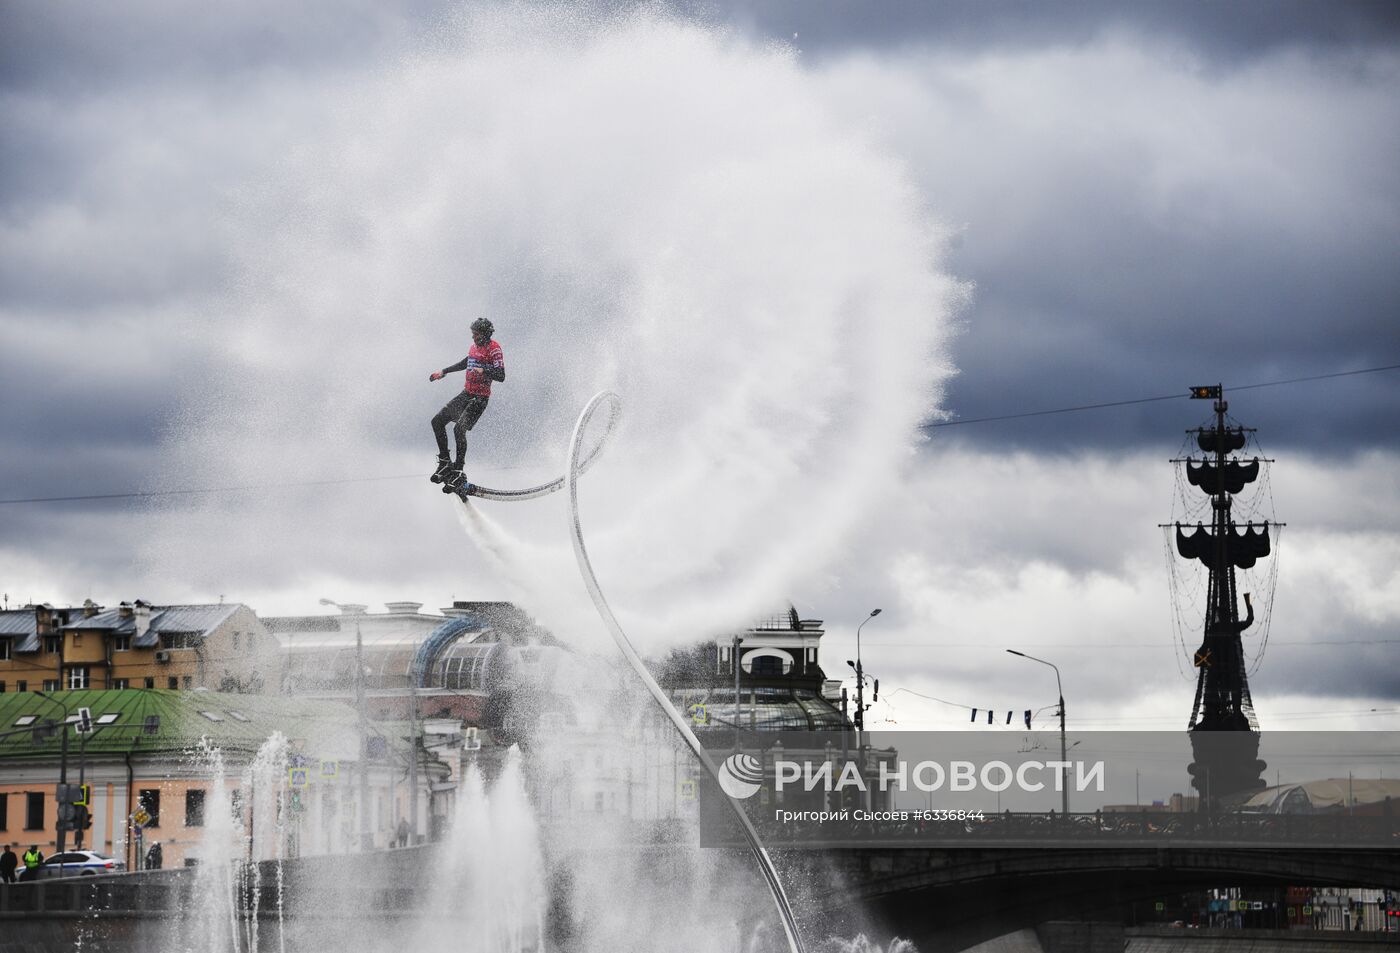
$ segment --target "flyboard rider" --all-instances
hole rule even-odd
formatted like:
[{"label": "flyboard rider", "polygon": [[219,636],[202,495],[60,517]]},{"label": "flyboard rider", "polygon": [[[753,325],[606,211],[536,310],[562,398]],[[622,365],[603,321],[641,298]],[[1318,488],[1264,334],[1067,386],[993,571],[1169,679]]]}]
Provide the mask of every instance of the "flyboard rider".
[{"label": "flyboard rider", "polygon": [[[464,389],[447,403],[432,419],[431,423],[438,447],[437,467],[430,480],[443,485],[443,493],[453,493],[467,485],[463,470],[467,442],[466,435],[475,425],[488,405],[492,381],[505,382],[505,373],[502,347],[492,337],[494,330],[492,322],[485,318],[479,318],[471,324],[473,343],[466,357],[457,363],[430,374],[429,381],[436,381],[455,371],[466,370]],[[450,422],[453,426],[456,444],[455,460],[449,457],[446,429]]]}]

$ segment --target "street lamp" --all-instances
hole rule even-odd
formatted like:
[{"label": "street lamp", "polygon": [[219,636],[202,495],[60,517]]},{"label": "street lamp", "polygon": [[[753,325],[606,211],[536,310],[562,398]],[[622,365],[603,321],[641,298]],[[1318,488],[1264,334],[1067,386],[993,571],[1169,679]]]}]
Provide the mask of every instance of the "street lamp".
[{"label": "street lamp", "polygon": [[[368,790],[368,732],[364,678],[363,647],[360,620],[356,617],[356,648],[355,653],[356,665],[355,692],[358,717],[360,763],[358,767],[358,790],[360,821],[360,845],[362,852],[372,851],[372,834],[369,828],[369,818],[370,802]],[[334,606],[344,612],[346,608],[333,600],[320,598],[319,605]],[[416,744],[414,754],[416,761]]]},{"label": "street lamp", "polygon": [[879,608],[875,608],[869,614],[857,627],[857,652],[854,667],[857,679],[857,708],[855,720],[859,744],[859,734],[864,730],[864,714],[865,706],[863,700],[863,691],[864,677],[862,664],[860,636],[864,625],[883,611]]},{"label": "street lamp", "polygon": [[[61,743],[60,777],[59,781],[60,789],[67,790],[68,719],[71,713],[64,703],[42,691],[36,691],[32,693],[48,702],[58,706],[64,713],[64,720],[60,723]],[[56,835],[56,853],[63,853],[66,848],[66,840],[67,828],[64,820],[60,817],[57,824],[58,828]]]},{"label": "street lamp", "polygon": [[1062,781],[1061,785],[1062,801],[1062,813],[1067,821],[1068,815],[1068,768],[1066,738],[1066,717],[1065,704],[1060,673],[1058,667],[1050,662],[1013,649],[1006,649],[1008,653],[1050,666],[1055,672],[1057,681],[1061,744],[1061,767]]}]

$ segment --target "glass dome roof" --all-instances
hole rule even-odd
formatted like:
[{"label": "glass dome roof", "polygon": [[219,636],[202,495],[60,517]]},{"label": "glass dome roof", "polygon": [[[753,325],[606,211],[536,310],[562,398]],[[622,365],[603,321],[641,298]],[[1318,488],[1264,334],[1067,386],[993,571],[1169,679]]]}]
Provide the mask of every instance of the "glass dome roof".
[{"label": "glass dome roof", "polygon": [[[839,711],[817,693],[809,690],[770,687],[740,689],[739,720],[741,729],[764,731],[813,731],[840,730],[849,726]],[[705,690],[681,690],[672,694],[676,704],[691,716],[697,730],[708,728],[733,728],[735,718],[735,694],[733,688],[716,688]],[[703,722],[697,721],[691,708],[696,705],[704,705]]]}]

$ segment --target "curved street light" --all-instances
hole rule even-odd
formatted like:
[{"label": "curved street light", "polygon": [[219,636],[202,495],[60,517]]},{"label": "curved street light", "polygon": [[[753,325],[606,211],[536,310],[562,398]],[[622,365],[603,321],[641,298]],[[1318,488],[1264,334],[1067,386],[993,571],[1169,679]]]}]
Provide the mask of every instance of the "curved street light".
[{"label": "curved street light", "polygon": [[1066,738],[1066,712],[1060,672],[1057,666],[1053,663],[1013,649],[1007,648],[1008,653],[1050,666],[1055,671],[1057,682],[1061,744],[1061,774],[1062,812],[1064,819],[1068,820],[1068,768]]},{"label": "curved street light", "polygon": [[881,613],[883,609],[875,608],[869,614],[857,627],[857,652],[854,666],[857,678],[857,709],[855,719],[858,745],[860,742],[860,735],[864,727],[864,710],[863,691],[864,677],[862,664],[860,639],[863,626]]}]

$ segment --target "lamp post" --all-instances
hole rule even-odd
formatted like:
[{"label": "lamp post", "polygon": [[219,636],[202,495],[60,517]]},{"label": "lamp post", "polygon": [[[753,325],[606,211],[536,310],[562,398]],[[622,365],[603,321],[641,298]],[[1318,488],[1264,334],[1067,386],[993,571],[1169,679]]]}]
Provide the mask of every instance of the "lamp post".
[{"label": "lamp post", "polygon": [[[359,737],[358,793],[360,822],[360,847],[362,852],[371,852],[373,844],[369,821],[368,763],[369,759],[368,732],[364,678],[363,648],[360,621],[356,618],[356,656],[355,691]],[[319,604],[333,606],[344,612],[344,607],[335,601],[321,598]]]},{"label": "lamp post", "polygon": [[883,609],[875,608],[869,614],[857,627],[857,652],[854,666],[857,678],[857,704],[855,718],[858,744],[864,727],[864,715],[865,707],[863,699],[863,689],[864,679],[860,639],[863,626],[881,613]]},{"label": "lamp post", "polygon": [[1061,774],[1062,812],[1064,819],[1068,820],[1068,769],[1066,735],[1066,717],[1065,704],[1060,673],[1058,667],[1050,662],[1013,649],[1006,649],[1008,653],[1050,666],[1055,671],[1057,682],[1061,745]]},{"label": "lamp post", "polygon": [[[60,789],[66,790],[67,780],[68,728],[67,720],[70,715],[68,706],[40,690],[32,693],[52,704],[57,705],[64,713],[64,719],[60,724],[61,744],[60,776],[59,781]],[[67,828],[63,819],[59,817],[57,822],[56,843],[56,853],[62,854],[66,848],[66,840]]]},{"label": "lamp post", "polygon": [[[866,768],[866,759],[863,735],[865,706],[863,690],[864,677],[860,638],[863,626],[883,611],[879,608],[874,608],[856,629],[857,647],[856,659],[853,666],[857,680],[856,692],[857,696],[856,710],[854,722],[856,728],[857,754],[861,776],[864,777]],[[864,800],[866,809],[871,809],[869,785],[865,784]]]}]

